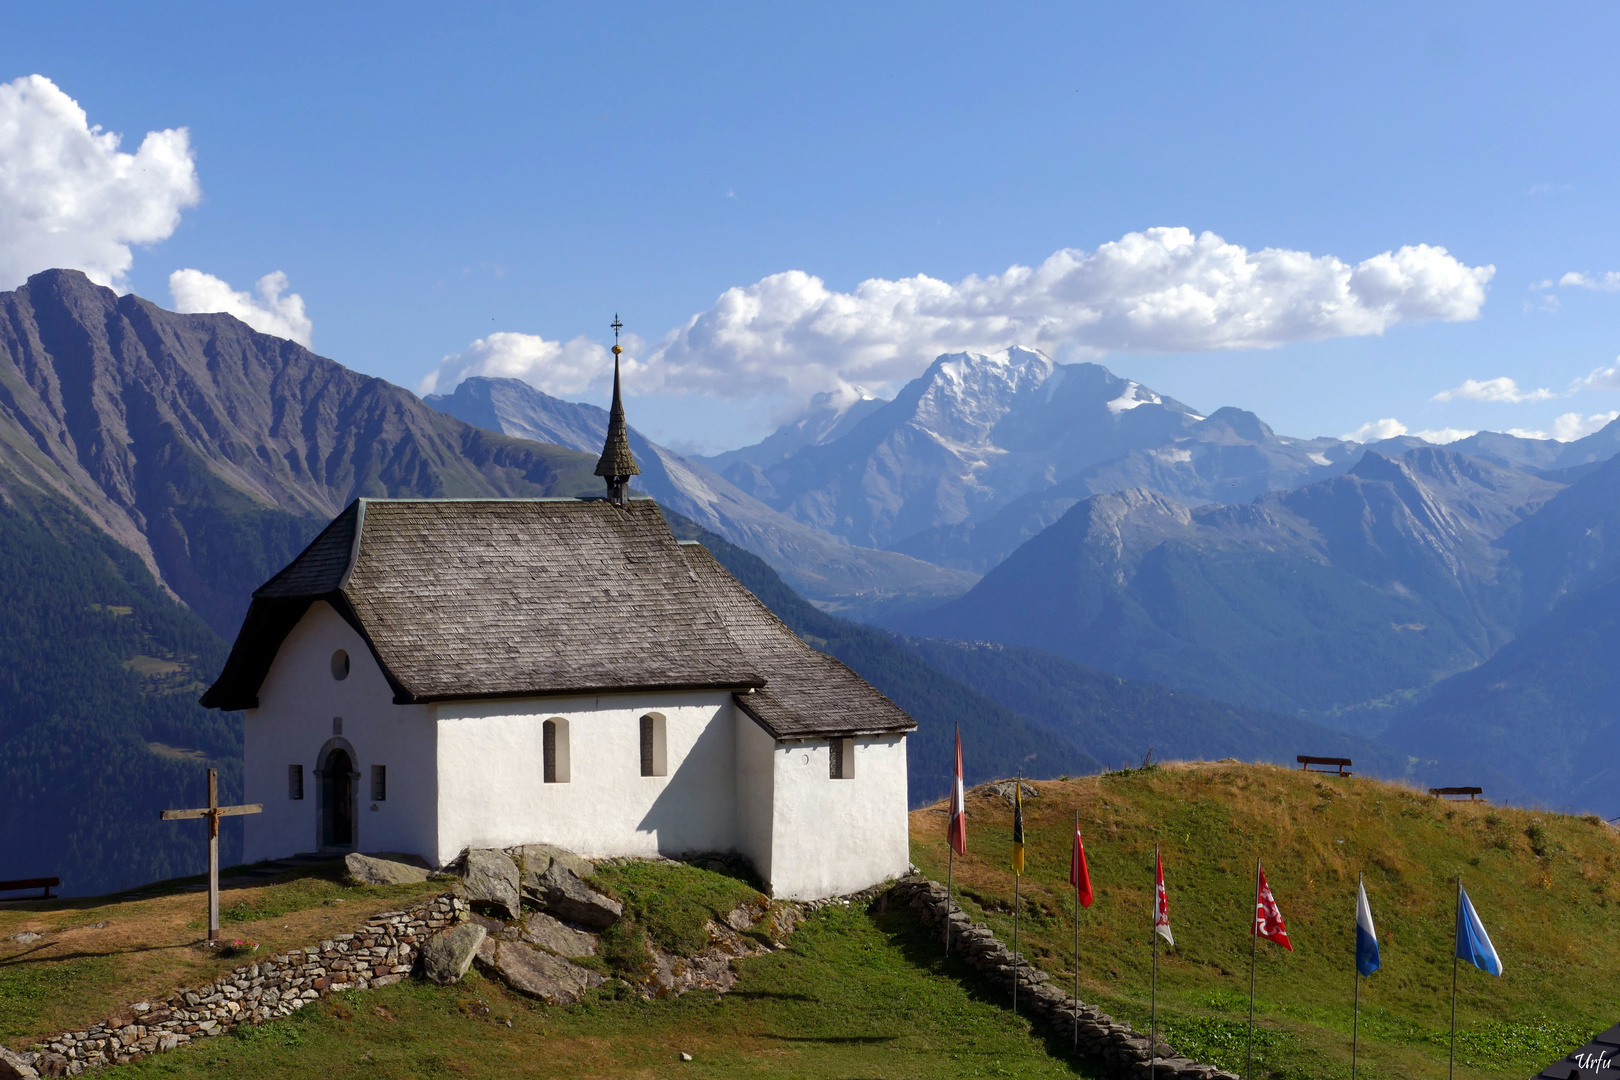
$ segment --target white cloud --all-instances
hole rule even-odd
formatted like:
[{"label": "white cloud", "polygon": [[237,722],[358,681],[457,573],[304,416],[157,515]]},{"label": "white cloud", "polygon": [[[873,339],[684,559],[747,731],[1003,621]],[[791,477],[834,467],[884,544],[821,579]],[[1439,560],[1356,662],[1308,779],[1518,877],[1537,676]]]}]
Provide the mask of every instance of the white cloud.
[{"label": "white cloud", "polygon": [[13,288],[31,274],[54,267],[79,268],[97,283],[122,288],[133,258],[130,244],[153,244],[168,238],[178,225],[182,210],[199,202],[200,190],[186,128],[148,132],[134,154],[119,151],[122,136],[89,124],[85,111],[47,77],[32,75],[0,85],[0,288]]},{"label": "white cloud", "polygon": [[1571,272],[1564,274],[1559,280],[1559,285],[1565,287],[1575,287],[1604,292],[1620,292],[1620,272],[1609,271],[1599,275],[1591,275],[1581,272]]},{"label": "white cloud", "polygon": [[1354,431],[1341,436],[1344,440],[1366,443],[1408,435],[1440,446],[1466,438],[1478,433],[1474,430],[1450,428],[1410,431],[1405,424],[1393,418],[1384,418],[1366,423]]},{"label": "white cloud", "polygon": [[1443,402],[1458,400],[1505,403],[1518,403],[1545,400],[1555,397],[1554,393],[1548,389],[1520,390],[1514,379],[1505,377],[1481,381],[1468,379],[1458,386],[1433,395],[1432,401]]},{"label": "white cloud", "polygon": [[1407,434],[1407,426],[1393,418],[1384,418],[1366,423],[1354,431],[1340,436],[1344,440],[1366,443],[1401,436]]},{"label": "white cloud", "polygon": [[1620,410],[1584,416],[1576,412],[1566,413],[1555,418],[1549,432],[1523,429],[1510,429],[1507,433],[1521,438],[1538,439],[1553,439],[1566,442],[1581,438],[1595,432],[1620,417]]},{"label": "white cloud", "polygon": [[300,295],[286,292],[288,280],[284,272],[276,271],[261,277],[256,284],[257,297],[248,292],[238,292],[222,279],[194,269],[181,269],[170,274],[169,283],[175,311],[183,313],[229,313],[259,332],[293,340],[308,347],[312,340],[312,322],[305,313],[304,301]]},{"label": "white cloud", "polygon": [[[577,395],[609,379],[612,369],[612,354],[605,346],[581,336],[567,342],[551,341],[535,335],[512,332],[497,332],[475,341],[463,351],[443,357],[438,368],[422,380],[417,393],[448,392],[465,377],[478,376],[519,378],[546,392],[559,396]],[[635,352],[643,342],[634,335],[626,335],[624,342],[627,351]],[[627,374],[638,369],[634,360],[625,363]]]},{"label": "white cloud", "polygon": [[1570,391],[1572,393],[1584,390],[1620,390],[1620,358],[1617,358],[1616,363],[1612,365],[1595,369],[1586,376],[1576,380],[1571,384]]},{"label": "white cloud", "polygon": [[1061,249],[1037,267],[1013,266],[1001,275],[970,276],[954,284],[922,275],[899,280],[870,279],[846,293],[829,290],[820,278],[792,270],[725,291],[711,308],[668,334],[646,359],[643,389],[740,397],[774,392],[801,399],[846,385],[881,387],[915,377],[940,353],[969,349],[996,351],[1013,344],[1093,355],[1109,352],[1186,352],[1273,347],[1300,341],[1380,333],[1400,321],[1469,319],[1477,318],[1494,266],[1468,267],[1437,246],[1413,245],[1350,265],[1335,257],[1273,248],[1252,252],[1208,232],[1196,236],[1186,228],[1154,228],[1101,245],[1097,250]]},{"label": "white cloud", "polygon": [[1428,429],[1409,432],[1412,436],[1437,445],[1443,445],[1467,438],[1477,434],[1477,430],[1449,428],[1439,429]]}]

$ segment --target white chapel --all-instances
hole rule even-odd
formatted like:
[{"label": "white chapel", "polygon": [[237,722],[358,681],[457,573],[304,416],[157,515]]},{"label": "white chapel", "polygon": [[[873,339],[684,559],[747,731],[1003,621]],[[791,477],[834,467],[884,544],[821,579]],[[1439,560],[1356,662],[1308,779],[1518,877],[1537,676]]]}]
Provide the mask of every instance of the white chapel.
[{"label": "white chapel", "polygon": [[628,497],[628,480],[638,471],[629,448],[617,373],[607,443],[596,471],[608,481],[605,499],[356,499],[292,562],[257,590],[222,674],[202,699],[206,706],[245,711],[245,801],[263,803],[263,814],[245,818],[245,858],[252,861],[311,851],[408,851],[444,867],[465,849],[549,842],[591,857],[731,851],[747,857],[772,895],[803,900],[848,893],[905,873],[908,863],[906,738],[915,721],[847,667],[807,646],[699,545],[677,541],[652,500]]}]

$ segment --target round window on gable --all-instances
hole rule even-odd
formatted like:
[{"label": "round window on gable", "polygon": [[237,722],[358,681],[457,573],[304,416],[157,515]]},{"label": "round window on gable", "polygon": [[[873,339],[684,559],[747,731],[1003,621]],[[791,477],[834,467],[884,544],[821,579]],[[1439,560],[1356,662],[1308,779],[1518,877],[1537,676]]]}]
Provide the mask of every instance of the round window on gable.
[{"label": "round window on gable", "polygon": [[331,670],[333,678],[340,681],[346,679],[350,672],[350,658],[345,650],[339,649],[332,654],[331,661]]}]

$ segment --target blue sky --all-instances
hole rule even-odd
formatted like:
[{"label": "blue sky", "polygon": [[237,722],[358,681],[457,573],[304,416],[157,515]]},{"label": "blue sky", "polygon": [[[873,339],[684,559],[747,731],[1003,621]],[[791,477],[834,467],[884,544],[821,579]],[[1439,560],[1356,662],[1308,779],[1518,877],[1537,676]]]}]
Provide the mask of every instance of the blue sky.
[{"label": "blue sky", "polygon": [[[922,338],[858,303],[848,335],[729,339],[686,337],[657,353],[667,334],[735,290],[793,270],[818,278],[832,295],[920,275],[954,286],[1161,227],[1213,233],[1253,255],[1268,247],[1358,263],[1408,246],[1436,245],[1476,278],[1438,306],[1402,300],[1395,315],[1308,334],[1311,313],[1277,324],[1272,348],[1201,347],[1197,336],[1065,336],[1061,310],[1041,348],[1102,363],[1203,410],[1240,404],[1288,435],[1338,435],[1385,417],[1414,429],[1551,429],[1556,417],[1620,409],[1614,390],[1570,388],[1620,353],[1620,294],[1558,281],[1620,269],[1616,251],[1620,10],[1595,4],[1530,6],[970,5],[140,6],[14,7],[0,42],[0,83],[42,74],[133,154],[147,132],[185,127],[199,195],[162,240],[136,245],[119,286],[171,306],[171,272],[189,267],[242,291],[276,270],[303,302],[316,352],[413,388],[437,370],[441,386],[511,345],[521,355],[500,362],[564,396],[601,401],[600,348],[615,310],[639,337],[633,354],[666,359],[640,373],[631,422],[676,445],[717,449],[756,440],[809,393],[843,379],[881,388],[914,371],[954,330]],[[1439,391],[1505,377],[1530,401],[1431,400]],[[19,219],[0,176],[0,250]],[[59,252],[29,241],[4,272]],[[867,366],[840,367],[842,349],[883,353]],[[992,344],[976,323],[962,345]]]}]

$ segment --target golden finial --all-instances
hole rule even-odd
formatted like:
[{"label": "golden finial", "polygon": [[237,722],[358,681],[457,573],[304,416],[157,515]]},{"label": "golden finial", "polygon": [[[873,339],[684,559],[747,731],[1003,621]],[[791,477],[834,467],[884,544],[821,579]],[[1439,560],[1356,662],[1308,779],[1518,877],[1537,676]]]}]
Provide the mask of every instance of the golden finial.
[{"label": "golden finial", "polygon": [[615,343],[611,351],[617,356],[623,352],[619,344],[619,335],[623,325],[616,313],[616,315],[611,327],[614,331],[615,335]]}]

